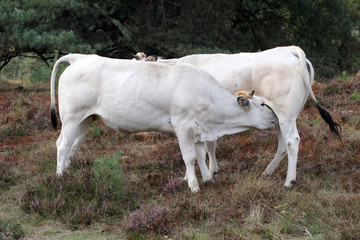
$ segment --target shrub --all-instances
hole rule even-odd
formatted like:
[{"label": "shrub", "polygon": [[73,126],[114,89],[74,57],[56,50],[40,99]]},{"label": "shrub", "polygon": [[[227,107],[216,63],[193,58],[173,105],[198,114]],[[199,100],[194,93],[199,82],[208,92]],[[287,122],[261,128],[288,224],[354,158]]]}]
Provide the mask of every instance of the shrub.
[{"label": "shrub", "polygon": [[168,232],[168,231],[165,227],[166,221],[167,223],[166,216],[166,210],[162,207],[157,205],[153,206],[147,206],[141,205],[140,208],[131,213],[130,214],[130,221],[129,226],[128,226],[130,230],[134,230],[142,232],[143,231]]},{"label": "shrub", "polygon": [[338,95],[342,93],[342,86],[338,85],[338,81],[332,81],[332,84],[328,85],[324,90],[324,95],[327,96],[331,96]]},{"label": "shrub", "polygon": [[0,130],[0,142],[3,142],[9,138],[21,137],[25,136],[29,136],[29,133],[27,132],[25,127],[15,125],[8,128]]},{"label": "shrub", "polygon": [[172,193],[174,193],[180,190],[184,181],[181,180],[181,179],[173,177],[170,177],[167,183],[166,183],[164,188],[165,192]]},{"label": "shrub", "polygon": [[360,102],[360,91],[359,93],[358,89],[355,89],[353,93],[350,97],[351,100],[355,102]]},{"label": "shrub", "polygon": [[82,221],[76,222],[65,214],[68,213],[74,213],[78,209],[85,205],[89,205],[94,201],[98,203],[98,207],[101,208],[101,198],[107,194],[106,189],[101,188],[96,182],[92,180],[91,176],[85,176],[88,174],[84,172],[81,174],[73,174],[65,173],[61,178],[54,175],[47,175],[42,177],[39,181],[32,186],[29,186],[23,198],[23,202],[22,209],[26,212],[35,212],[45,217],[52,216],[61,218],[66,222],[74,224],[79,224],[83,223]]},{"label": "shrub", "polygon": [[83,225],[87,225],[91,224],[92,220],[92,219],[96,218],[96,213],[97,215],[100,211],[95,212],[95,204],[92,203],[88,204],[84,202],[84,204],[82,207],[81,204],[79,204],[74,211],[70,211],[69,214],[66,215],[67,220],[72,226]]},{"label": "shrub", "polygon": [[122,153],[117,153],[112,158],[103,160],[99,159],[95,161],[94,165],[87,163],[73,164],[75,167],[79,165],[80,169],[71,169],[59,177],[53,174],[45,174],[41,176],[38,182],[34,182],[32,185],[28,186],[22,202],[23,202],[22,209],[26,212],[32,212],[37,213],[45,217],[52,216],[60,219],[74,227],[80,225],[89,224],[101,216],[112,216],[122,214],[122,209],[119,196],[123,196],[124,192],[122,185],[123,179],[121,168],[118,163],[119,157]]},{"label": "shrub", "polygon": [[177,141],[168,141],[164,140],[162,144],[157,148],[154,151],[154,153],[149,153],[154,157],[151,159],[159,162],[165,166],[166,168],[170,167],[169,170],[177,169],[179,166],[183,166],[183,162],[181,152],[179,148],[178,143]]},{"label": "shrub", "polygon": [[242,138],[242,135],[238,134],[239,135],[227,136],[226,136],[222,138],[217,142],[216,157],[219,159],[232,159],[234,156],[234,152],[238,149],[245,146],[247,143],[245,139],[246,138]]},{"label": "shrub", "polygon": [[17,174],[16,174],[13,166],[15,165],[12,163],[7,162],[3,161],[0,161],[0,192],[3,190],[8,190],[10,186],[14,185],[15,183],[15,179],[18,178]]},{"label": "shrub", "polygon": [[0,220],[0,239],[9,240],[15,239],[19,239],[24,236],[24,232],[21,226],[21,225],[18,224],[6,219],[2,219],[4,220]]},{"label": "shrub", "polygon": [[124,179],[124,175],[120,163],[119,163],[124,152],[120,151],[113,155],[113,157],[107,158],[99,158],[95,160],[92,166],[92,170],[93,170],[96,181],[99,181],[106,185],[110,192],[119,197],[121,197],[125,192],[123,187]]}]

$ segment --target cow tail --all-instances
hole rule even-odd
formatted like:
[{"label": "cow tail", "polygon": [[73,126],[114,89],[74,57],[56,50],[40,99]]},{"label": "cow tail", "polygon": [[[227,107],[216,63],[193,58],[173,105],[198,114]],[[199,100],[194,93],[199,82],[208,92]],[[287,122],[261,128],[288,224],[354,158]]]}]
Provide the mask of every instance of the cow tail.
[{"label": "cow tail", "polygon": [[64,56],[57,60],[54,65],[51,75],[50,87],[51,93],[51,102],[50,115],[52,126],[54,130],[57,130],[58,124],[56,110],[56,105],[55,86],[55,81],[57,72],[61,63],[65,62],[72,63],[76,60],[76,54],[70,54],[65,56]]},{"label": "cow tail", "polygon": [[302,49],[298,47],[294,47],[294,49],[293,54],[299,58],[300,62],[300,66],[302,77],[303,80],[305,85],[309,92],[310,96],[314,102],[321,116],[328,125],[329,125],[330,131],[336,134],[342,144],[343,144],[340,134],[341,132],[341,127],[338,123],[334,122],[331,115],[328,111],[324,109],[316,98],[312,90],[311,86],[313,82],[314,76],[314,70],[310,61],[306,59],[306,55]]},{"label": "cow tail", "polygon": [[333,121],[332,117],[329,112],[324,109],[320,104],[319,102],[316,102],[316,105],[321,116],[329,126],[330,130],[337,135],[341,143],[343,144],[340,134],[341,132],[341,126],[337,123]]}]

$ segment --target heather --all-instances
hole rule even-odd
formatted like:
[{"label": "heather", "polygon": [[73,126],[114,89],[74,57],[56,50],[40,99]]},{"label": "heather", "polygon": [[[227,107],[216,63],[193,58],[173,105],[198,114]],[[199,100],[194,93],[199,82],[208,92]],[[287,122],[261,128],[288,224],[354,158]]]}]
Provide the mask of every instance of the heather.
[{"label": "heather", "polygon": [[306,103],[296,123],[301,137],[296,185],[290,189],[283,188],[287,169],[287,158],[283,160],[272,176],[263,176],[262,172],[275,154],[277,146],[277,129],[263,131],[253,130],[221,138],[217,143],[219,170],[211,182],[202,183],[200,171],[196,168],[201,190],[196,194],[192,194],[183,180],[185,171],[176,137],[170,134],[152,133],[146,139],[133,134],[127,135],[111,130],[98,121],[94,123],[70,168],[62,177],[56,176],[56,142],[59,132],[51,131],[49,116],[49,92],[45,90],[17,90],[1,89],[0,94],[0,107],[2,115],[0,119],[0,236],[5,239],[229,239],[360,239],[360,144],[360,100],[359,95],[360,79],[359,75],[341,75],[327,82],[315,82],[313,89],[316,96],[341,126],[343,145],[329,130],[310,100]]}]

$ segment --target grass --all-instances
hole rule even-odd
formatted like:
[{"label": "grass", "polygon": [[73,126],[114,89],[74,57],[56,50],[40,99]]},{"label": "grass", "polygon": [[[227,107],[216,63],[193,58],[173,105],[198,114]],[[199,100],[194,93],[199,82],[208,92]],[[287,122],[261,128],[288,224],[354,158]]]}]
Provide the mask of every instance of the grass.
[{"label": "grass", "polygon": [[56,160],[56,142],[59,132],[51,132],[48,116],[49,106],[49,91],[2,91],[0,97],[0,108],[4,117],[0,119],[0,223],[10,224],[1,233],[12,234],[21,228],[26,239],[209,239],[360,239],[360,144],[360,105],[359,98],[360,77],[340,78],[314,86],[317,97],[342,127],[343,145],[333,136],[313,106],[307,102],[298,119],[298,128],[301,138],[298,163],[297,184],[291,189],[283,189],[287,169],[286,158],[272,176],[262,176],[262,172],[276,152],[277,142],[277,130],[265,131],[254,130],[222,138],[218,142],[217,154],[220,170],[212,182],[202,183],[198,167],[197,172],[201,190],[196,194],[192,194],[183,180],[185,169],[176,138],[170,134],[152,133],[146,139],[132,135],[124,135],[104,127],[100,122],[95,122],[69,171],[62,178],[55,176]]}]

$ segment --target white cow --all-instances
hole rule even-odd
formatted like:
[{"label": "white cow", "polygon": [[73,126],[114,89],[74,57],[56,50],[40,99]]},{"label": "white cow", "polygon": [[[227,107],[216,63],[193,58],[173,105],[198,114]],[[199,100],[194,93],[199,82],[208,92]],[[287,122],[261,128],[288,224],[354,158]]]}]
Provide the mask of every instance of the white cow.
[{"label": "white cow", "polygon": [[199,190],[198,182],[196,178],[194,165],[197,158],[204,182],[211,179],[211,174],[205,163],[205,152],[204,141],[214,141],[226,134],[233,134],[252,127],[262,129],[273,127],[277,116],[266,106],[261,98],[254,96],[250,99],[244,96],[238,96],[218,83],[210,74],[191,65],[166,66],[158,63],[146,63],[141,61],[121,60],[106,58],[95,55],[70,54],[61,58],[55,63],[51,77],[51,119],[55,129],[57,123],[56,116],[55,77],[60,64],[64,62],[70,63],[59,79],[58,95],[59,101],[59,112],[62,123],[61,133],[57,141],[57,174],[61,174],[67,168],[87,133],[92,121],[98,118],[108,126],[114,129],[127,132],[153,131],[170,132],[176,134],[186,167],[186,177],[191,191],[195,192]]},{"label": "white cow", "polygon": [[[304,52],[301,48],[294,46],[280,47],[261,52],[253,53],[225,54],[199,54],[186,56],[178,59],[160,60],[158,61],[170,65],[174,65],[180,63],[190,63],[208,72],[219,82],[234,92],[241,90],[247,90],[256,89],[257,94],[262,97],[265,101],[272,109],[278,117],[280,127],[280,131],[278,135],[278,148],[275,156],[271,162],[267,167],[264,173],[269,174],[273,173],[277,166],[287,153],[288,157],[288,168],[287,177],[284,186],[289,187],[296,182],[296,169],[300,138],[296,126],[296,120],[309,94],[315,103],[322,117],[329,125],[331,131],[337,134],[341,141],[339,130],[341,131],[340,126],[332,120],[331,116],[317,101],[311,88],[314,76],[314,70],[311,63],[306,57]],[[212,173],[218,171],[215,155],[215,142],[208,142],[205,144],[209,154],[210,170]]]}]

